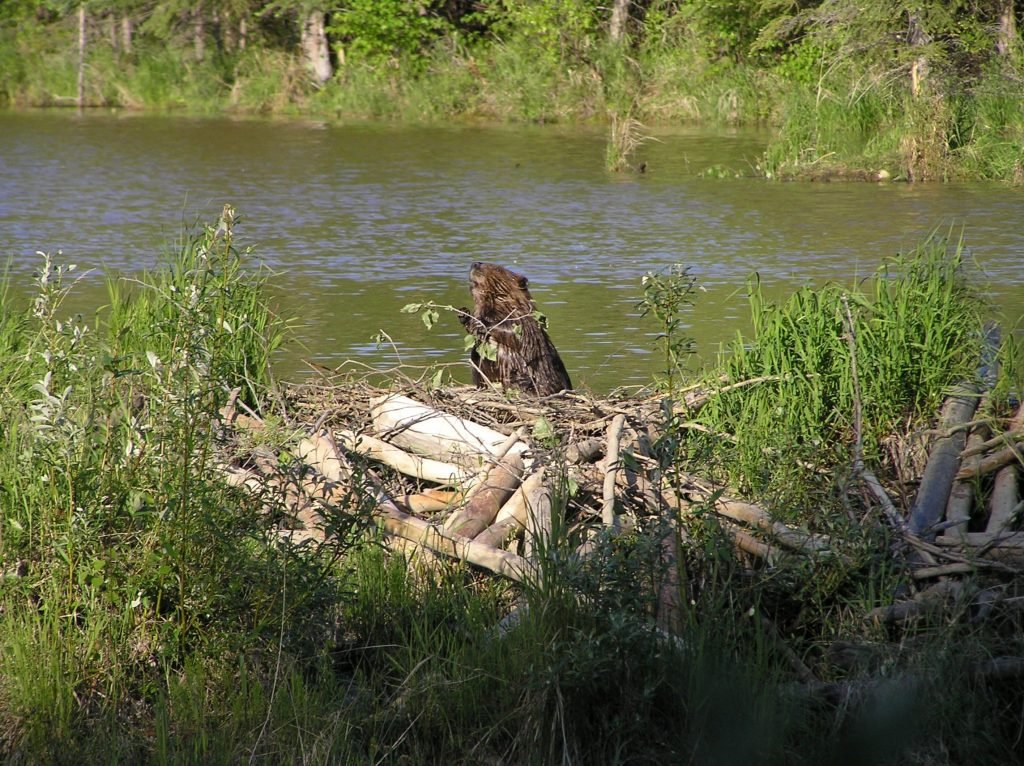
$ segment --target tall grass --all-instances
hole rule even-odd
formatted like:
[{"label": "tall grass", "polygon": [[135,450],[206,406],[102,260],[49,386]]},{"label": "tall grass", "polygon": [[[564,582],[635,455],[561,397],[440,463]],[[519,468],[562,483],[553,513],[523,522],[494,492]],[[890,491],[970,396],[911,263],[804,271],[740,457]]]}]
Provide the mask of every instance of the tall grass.
[{"label": "tall grass", "polygon": [[[735,441],[706,441],[731,481],[738,482],[757,495],[770,494],[789,501],[816,484],[827,494],[829,471],[850,464],[854,442],[854,410],[858,403],[862,412],[864,458],[870,462],[886,459],[883,441],[905,424],[935,412],[946,389],[959,380],[972,379],[978,364],[982,305],[963,277],[964,251],[961,243],[934,236],[914,250],[883,265],[870,281],[845,287],[831,283],[819,289],[803,288],[781,304],[767,302],[755,277],[749,287],[753,338],[738,337],[724,349],[722,372],[730,381],[761,380],[757,385],[717,395],[697,416],[712,432],[729,434]],[[852,318],[857,358],[852,357],[847,321]],[[860,386],[855,386],[854,363]]]}]

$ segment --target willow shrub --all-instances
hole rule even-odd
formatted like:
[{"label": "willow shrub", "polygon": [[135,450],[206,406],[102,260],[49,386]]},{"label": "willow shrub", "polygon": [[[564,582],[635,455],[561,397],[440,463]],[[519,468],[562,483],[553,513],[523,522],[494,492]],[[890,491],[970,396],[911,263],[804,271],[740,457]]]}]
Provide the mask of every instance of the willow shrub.
[{"label": "willow shrub", "polygon": [[[0,676],[0,760],[45,761],[53,754],[81,752],[83,761],[102,760],[122,749],[128,762],[139,762],[131,753],[149,745],[130,732],[151,730],[158,710],[168,731],[179,736],[194,721],[216,722],[219,708],[226,709],[241,675],[262,681],[296,657],[316,659],[332,629],[340,586],[332,568],[334,549],[318,557],[272,543],[266,532],[266,518],[256,502],[226,484],[219,468],[217,414],[234,388],[250,398],[263,398],[267,357],[284,337],[285,325],[267,306],[261,277],[244,267],[244,254],[234,246],[232,210],[227,209],[219,224],[188,232],[168,266],[132,281],[132,289],[111,282],[111,304],[94,324],[64,310],[74,272],[45,258],[36,278],[34,301],[22,310],[5,298],[0,320],[0,414],[0,563],[0,655],[10,660]],[[224,684],[185,709],[174,703],[177,683],[197,666]],[[340,515],[332,520],[341,539],[359,526],[359,518]]]},{"label": "willow shrub", "polygon": [[[749,288],[754,338],[737,337],[725,350],[719,371],[731,382],[761,381],[714,396],[695,418],[716,434],[729,434],[734,440],[700,437],[703,457],[722,467],[730,480],[757,494],[767,493],[800,506],[799,500],[831,485],[833,469],[851,465],[855,440],[854,415],[857,404],[861,408],[863,455],[870,465],[881,459],[885,437],[903,430],[904,423],[932,416],[949,386],[975,375],[979,357],[982,305],[963,278],[963,245],[934,236],[909,253],[885,263],[869,281],[848,288],[831,283],[819,289],[803,288],[779,305],[766,300],[755,277]],[[855,346],[854,356],[848,331],[851,319]]]}]

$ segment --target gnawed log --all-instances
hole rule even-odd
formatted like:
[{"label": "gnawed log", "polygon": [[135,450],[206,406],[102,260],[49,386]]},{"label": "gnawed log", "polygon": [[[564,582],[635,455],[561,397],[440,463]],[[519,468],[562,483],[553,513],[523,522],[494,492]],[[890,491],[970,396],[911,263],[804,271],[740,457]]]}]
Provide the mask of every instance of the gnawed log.
[{"label": "gnawed log", "polygon": [[[946,530],[944,534],[948,536],[961,536],[966,533],[972,510],[975,489],[972,482],[968,480],[956,480],[952,486],[945,514],[945,519],[950,525]],[[985,441],[988,431],[987,427],[982,424],[973,429],[967,440],[967,448],[961,455],[961,465],[963,469],[974,469],[980,461],[980,452],[973,451]]]},{"label": "gnawed log", "polygon": [[398,536],[448,556],[465,561],[516,581],[537,581],[539,574],[534,564],[515,554],[472,540],[448,536],[438,527],[401,511],[393,503],[383,502],[380,506],[382,512],[377,518],[377,523],[386,533]]},{"label": "gnawed log", "polygon": [[340,445],[346,450],[385,464],[404,474],[443,486],[463,486],[474,474],[462,466],[425,457],[408,452],[387,442],[365,434],[357,434],[347,430],[337,432]]},{"label": "gnawed log", "polygon": [[544,470],[542,469],[528,476],[499,511],[493,523],[473,539],[483,544],[499,547],[530,525],[531,514],[535,516],[541,502],[541,493],[545,493],[544,480]]},{"label": "gnawed log", "polygon": [[953,602],[959,601],[964,593],[964,584],[958,581],[948,580],[939,582],[920,592],[911,600],[899,602],[891,605],[873,609],[866,615],[869,621],[885,624],[899,624],[931,614],[941,613]]},{"label": "gnawed log", "polygon": [[445,529],[458,536],[472,539],[485,530],[494,520],[501,508],[520,485],[523,472],[523,460],[520,454],[513,453],[506,456],[488,470],[483,479],[469,492],[465,506],[454,512],[444,524]]},{"label": "gnawed log", "polygon": [[[373,398],[371,412],[375,428],[384,439],[407,450],[464,466],[473,470],[480,470],[486,462],[484,456],[497,454],[506,440],[506,435],[476,423],[443,412],[399,394]],[[526,452],[526,445],[520,443],[512,449],[520,454]]]},{"label": "gnawed log", "polygon": [[332,436],[324,430],[300,440],[296,450],[297,456],[333,483],[345,483],[351,480],[352,472],[351,467],[340,451]]},{"label": "gnawed log", "polygon": [[[1015,508],[1020,500],[1020,496],[1018,484],[1018,466],[1011,463],[999,470],[995,477],[989,501],[990,516],[985,531],[989,533],[997,533],[1008,527],[1013,518]],[[1019,408],[1008,426],[1012,430],[1024,427],[1024,404]]]},{"label": "gnawed log", "polygon": [[[804,553],[822,552],[831,549],[828,539],[786,525],[772,519],[766,510],[757,505],[740,501],[721,495],[715,497],[715,492],[694,477],[685,477],[685,485],[680,491],[668,490],[662,493],[667,502],[685,512],[695,507],[709,503],[714,498],[712,508],[717,514],[743,523],[768,534],[780,544],[792,550]],[[696,503],[691,497],[696,497]]]},{"label": "gnawed log", "polygon": [[428,490],[418,493],[409,493],[397,496],[393,498],[398,506],[413,513],[435,513],[450,509],[463,500],[464,495],[461,491],[439,490]]},{"label": "gnawed log", "polygon": [[[910,533],[928,541],[935,540],[936,526],[943,517],[960,460],[960,454],[965,447],[966,435],[960,430],[948,436],[938,439],[931,450],[916,498],[911,510],[907,526]],[[976,387],[965,384],[958,392],[947,398],[940,415],[940,429],[947,430],[971,419],[977,407],[979,394]]]}]

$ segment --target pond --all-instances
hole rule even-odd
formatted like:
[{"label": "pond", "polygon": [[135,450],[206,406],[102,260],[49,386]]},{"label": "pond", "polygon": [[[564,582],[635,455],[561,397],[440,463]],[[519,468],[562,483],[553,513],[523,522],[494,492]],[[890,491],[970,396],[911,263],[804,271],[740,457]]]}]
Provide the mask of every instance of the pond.
[{"label": "pond", "polygon": [[[684,331],[697,340],[696,366],[713,359],[720,343],[747,329],[746,281],[756,271],[770,296],[783,297],[797,287],[832,280],[851,285],[872,273],[883,258],[911,248],[935,231],[965,237],[977,283],[1012,323],[1024,305],[1024,191],[993,184],[781,183],[751,177],[766,137],[756,132],[657,129],[637,157],[647,163],[646,173],[609,173],[604,168],[605,134],[600,128],[333,124],[300,120],[216,119],[52,111],[0,114],[0,255],[10,259],[14,285],[29,288],[37,251],[62,252],[56,260],[93,270],[80,287],[79,304],[97,306],[104,300],[103,269],[130,274],[157,265],[185,223],[215,221],[224,203],[234,204],[241,218],[238,239],[255,245],[254,259],[272,269],[276,299],[299,319],[298,344],[277,361],[279,376],[294,378],[306,370],[306,359],[329,368],[351,359],[376,368],[458,361],[464,358],[462,328],[449,313],[429,332],[415,315],[400,313],[406,303],[429,301],[457,306],[470,304],[466,275],[473,260],[498,262],[528,276],[539,309],[549,316],[551,335],[576,383],[602,393],[621,384],[648,384],[661,362],[652,342],[659,328],[638,316],[642,275],[678,263],[688,266],[700,285]],[[468,368],[453,368],[456,378],[469,381]],[[373,338],[382,330],[392,341],[380,346]],[[718,178],[725,167],[746,177]]]}]

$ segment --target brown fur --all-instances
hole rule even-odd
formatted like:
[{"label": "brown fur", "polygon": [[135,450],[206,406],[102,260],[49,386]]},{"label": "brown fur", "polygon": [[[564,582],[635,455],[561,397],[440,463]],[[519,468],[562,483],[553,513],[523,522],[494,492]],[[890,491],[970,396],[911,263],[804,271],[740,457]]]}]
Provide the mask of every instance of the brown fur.
[{"label": "brown fur", "polygon": [[[491,382],[500,382],[505,388],[514,388],[535,396],[544,396],[573,388],[570,378],[558,353],[543,327],[534,314],[535,307],[529,291],[527,278],[498,265],[476,262],[470,269],[470,288],[474,303],[472,311],[465,309],[459,320],[476,341],[471,353],[474,383],[479,387]],[[481,348],[493,344],[496,348],[496,359],[489,359]]]}]

